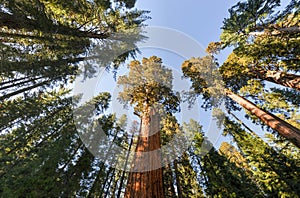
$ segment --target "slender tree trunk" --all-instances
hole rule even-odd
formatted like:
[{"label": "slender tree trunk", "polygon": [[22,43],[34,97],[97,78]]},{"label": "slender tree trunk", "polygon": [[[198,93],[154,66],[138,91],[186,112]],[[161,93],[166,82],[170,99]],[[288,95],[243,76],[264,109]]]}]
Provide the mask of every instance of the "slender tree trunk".
[{"label": "slender tree trunk", "polygon": [[131,150],[131,148],[133,144],[134,139],[135,131],[133,131],[133,134],[130,141],[128,150],[125,161],[124,168],[124,169],[121,176],[120,185],[118,191],[117,197],[120,197],[121,195],[121,194],[123,187],[124,180],[126,171],[128,164],[129,157]]},{"label": "slender tree trunk", "polygon": [[202,165],[201,164],[201,159],[200,161],[199,156],[195,156],[197,162],[199,166],[201,173],[203,173],[204,184],[207,186],[209,185],[208,179],[206,175],[205,176],[205,171]]},{"label": "slender tree trunk", "polygon": [[16,86],[25,85],[27,83],[31,83],[29,82],[35,83],[35,81],[41,79],[45,77],[36,77],[38,78],[31,79],[24,81],[13,84],[8,85],[6,86],[0,87],[0,90],[8,89]]},{"label": "slender tree trunk", "polygon": [[167,164],[163,169],[164,176],[163,180],[164,178],[164,193],[165,197],[176,197],[176,194],[174,186],[173,172],[172,168],[170,164]]},{"label": "slender tree trunk", "polygon": [[11,93],[5,94],[7,95],[0,96],[0,100],[8,99],[9,98],[16,95],[29,91],[35,88],[43,86],[48,85],[50,84],[52,80],[47,80],[42,82],[41,82],[33,85],[29,87],[24,88]]},{"label": "slender tree trunk", "polygon": [[[97,190],[95,189],[101,186],[97,186],[98,182],[101,178],[101,173],[105,171],[105,164],[108,158],[112,153],[111,154],[113,146],[115,143],[118,133],[118,131],[116,131],[114,135],[113,139],[108,148],[103,159],[100,160],[102,161],[100,167],[100,168],[96,177],[96,178],[93,183],[91,187],[87,196],[88,197],[90,197],[94,196],[90,193],[93,193]],[[105,182],[101,185],[105,185],[106,184]]]},{"label": "slender tree trunk", "polygon": [[[99,194],[97,195],[100,197],[106,197],[106,195],[104,194],[108,193],[109,187],[110,189],[111,180],[114,175],[114,171],[115,169],[112,168],[112,167],[110,167],[106,176],[105,181],[104,181]],[[108,185],[106,189],[105,191],[105,186]]]},{"label": "slender tree trunk", "polygon": [[29,77],[25,76],[27,77],[17,78],[13,78],[13,79],[0,82],[0,86],[3,86],[7,84],[11,84],[19,81],[25,80],[31,78]]},{"label": "slender tree trunk", "polygon": [[287,73],[280,71],[272,71],[262,70],[256,71],[258,70],[252,70],[253,73],[256,74],[259,79],[265,80],[271,82],[287,87],[299,90],[300,92],[300,76],[298,75]]},{"label": "slender tree trunk", "polygon": [[226,90],[226,95],[234,101],[236,102],[256,116],[263,122],[270,127],[276,131],[282,136],[289,140],[290,141],[296,146],[300,149],[300,130],[285,121],[270,113],[266,111],[261,109],[251,102],[244,98],[240,96],[235,94],[232,92],[228,90]]},{"label": "slender tree trunk", "polygon": [[132,166],[129,175],[127,186],[125,192],[125,198],[160,198],[164,197],[163,188],[163,183],[161,163],[161,158],[160,154],[157,150],[161,147],[160,142],[160,125],[159,127],[160,120],[159,115],[152,109],[148,108],[147,110],[143,112],[141,122],[140,136],[139,136],[135,153]]}]

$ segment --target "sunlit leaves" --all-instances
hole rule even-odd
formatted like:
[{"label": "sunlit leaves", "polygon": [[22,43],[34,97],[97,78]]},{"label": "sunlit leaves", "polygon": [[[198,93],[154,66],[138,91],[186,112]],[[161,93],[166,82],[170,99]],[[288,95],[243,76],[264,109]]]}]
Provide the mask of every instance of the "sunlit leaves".
[{"label": "sunlit leaves", "polygon": [[148,58],[143,58],[142,62],[136,61],[132,61],[129,65],[129,75],[119,76],[118,82],[119,86],[123,86],[123,91],[119,93],[119,100],[125,104],[130,104],[135,106],[136,111],[141,112],[146,108],[155,105],[163,104],[163,108],[168,111],[172,112],[177,110],[180,99],[178,94],[172,91],[172,75],[171,70],[166,67],[162,65],[162,60],[155,56]]}]

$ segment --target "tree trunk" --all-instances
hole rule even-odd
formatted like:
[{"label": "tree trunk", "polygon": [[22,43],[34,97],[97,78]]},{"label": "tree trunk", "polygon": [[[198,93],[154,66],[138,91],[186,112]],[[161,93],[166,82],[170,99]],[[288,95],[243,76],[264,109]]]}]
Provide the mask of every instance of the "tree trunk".
[{"label": "tree trunk", "polygon": [[27,18],[24,16],[18,16],[0,12],[0,27],[7,27],[10,29],[14,29],[18,30],[25,29],[29,31],[39,30],[44,32],[45,33],[53,34],[54,33],[65,35],[81,37],[82,38],[106,39],[110,37],[110,35],[106,33],[95,33],[88,31],[82,31],[77,28],[67,27],[69,26],[53,24],[53,22],[49,19],[44,18],[44,25],[42,26],[35,20]]},{"label": "tree trunk", "polygon": [[167,164],[164,168],[163,172],[164,176],[163,178],[164,180],[164,196],[167,197],[176,197],[176,192],[175,192],[173,175],[172,166],[171,168],[170,164]]},{"label": "tree trunk", "polygon": [[27,87],[16,91],[11,93],[5,94],[7,95],[0,96],[0,101],[3,100],[4,100],[16,95],[27,92],[38,87],[42,87],[43,86],[48,85],[50,84],[52,80],[48,80],[32,85],[31,87]]},{"label": "tree trunk", "polygon": [[175,175],[176,179],[176,185],[178,194],[178,198],[183,198],[182,187],[180,180],[178,166],[178,162],[176,159],[174,162]]},{"label": "tree trunk", "polygon": [[283,34],[295,34],[300,33],[300,27],[296,26],[291,26],[293,27],[277,28],[273,30],[269,30],[267,29],[266,31],[254,32],[250,32],[249,35],[254,36],[270,36],[268,35],[277,36]]},{"label": "tree trunk", "polygon": [[18,86],[22,85],[24,86],[26,84],[31,82],[32,84],[37,83],[34,81],[44,78],[43,76],[41,77],[39,77],[23,81],[13,84],[8,85],[6,86],[0,87],[0,90],[3,90]]},{"label": "tree trunk", "polygon": [[10,80],[2,81],[0,82],[0,86],[3,86],[7,84],[11,84],[19,81],[25,80],[30,78],[31,77],[26,77],[28,76],[24,77],[17,79],[19,78],[14,78]]},{"label": "tree trunk", "polygon": [[125,198],[160,198],[164,197],[163,188],[163,183],[161,161],[161,157],[158,149],[161,147],[160,142],[160,119],[158,114],[152,109],[148,108],[147,110],[143,112],[141,123],[140,135],[139,135],[136,149],[134,157],[125,192]]},{"label": "tree trunk", "polygon": [[287,73],[280,71],[269,71],[263,70],[255,71],[257,70],[252,70],[254,74],[256,74],[259,79],[265,80],[271,82],[287,87],[299,90],[300,92],[300,76],[298,75]]},{"label": "tree trunk", "polygon": [[228,90],[226,90],[226,95],[234,101],[236,102],[256,116],[263,122],[270,127],[276,131],[282,136],[289,140],[290,141],[299,148],[300,148],[300,130],[274,115],[268,112],[261,109],[251,102],[244,98],[240,96],[235,94],[232,92]]},{"label": "tree trunk", "polygon": [[134,130],[134,126],[133,125],[132,135],[130,141],[128,150],[125,161],[124,168],[122,172],[122,174],[120,178],[120,185],[119,187],[117,196],[118,198],[122,196],[121,195],[123,187],[125,175],[127,169],[130,153],[134,140],[134,135],[135,137],[136,130]]},{"label": "tree trunk", "polygon": [[[105,172],[105,164],[112,153],[112,149],[114,144],[115,144],[117,137],[118,133],[117,131],[114,135],[113,139],[108,148],[103,159],[100,160],[102,160],[101,165],[95,180],[94,181],[91,187],[87,196],[88,197],[96,196],[94,195],[89,193],[94,193],[99,186],[97,186],[98,182],[101,178],[102,177],[101,173],[104,172]],[[102,183],[102,186],[105,186],[106,184],[106,182]],[[103,192],[104,191],[101,191],[101,197]]]}]

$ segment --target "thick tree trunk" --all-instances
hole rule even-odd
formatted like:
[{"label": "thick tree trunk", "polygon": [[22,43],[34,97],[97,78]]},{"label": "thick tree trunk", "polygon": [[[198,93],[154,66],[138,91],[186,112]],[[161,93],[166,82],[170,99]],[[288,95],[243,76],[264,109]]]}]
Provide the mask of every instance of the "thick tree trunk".
[{"label": "thick tree trunk", "polygon": [[287,73],[280,71],[276,71],[258,70],[260,71],[253,70],[252,72],[256,74],[259,79],[265,80],[271,82],[287,87],[295,89],[300,90],[300,76],[298,75]]},{"label": "thick tree trunk", "polygon": [[161,147],[160,142],[160,125],[159,127],[160,120],[159,115],[153,110],[154,109],[143,112],[141,123],[140,135],[138,139],[137,145],[134,158],[132,164],[131,171],[129,175],[127,186],[125,192],[125,198],[160,198],[164,197],[163,188],[163,183],[161,162],[161,158],[160,154],[158,150]]},{"label": "thick tree trunk", "polygon": [[289,140],[290,141],[299,148],[300,148],[300,130],[281,119],[274,115],[268,112],[261,109],[251,102],[244,98],[240,96],[235,94],[232,92],[228,90],[226,90],[226,95],[230,98],[255,115],[263,122],[270,127],[276,131],[282,136]]}]

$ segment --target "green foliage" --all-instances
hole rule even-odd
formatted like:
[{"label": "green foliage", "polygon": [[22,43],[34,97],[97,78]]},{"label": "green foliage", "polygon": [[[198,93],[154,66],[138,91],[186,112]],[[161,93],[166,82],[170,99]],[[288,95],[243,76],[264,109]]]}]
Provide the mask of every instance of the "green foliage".
[{"label": "green foliage", "polygon": [[221,76],[217,68],[218,64],[214,57],[210,55],[200,58],[192,58],[183,62],[182,67],[182,71],[185,77],[191,79],[192,83],[192,90],[186,94],[188,94],[188,99],[192,104],[197,96],[201,95],[204,100],[202,107],[206,108],[210,108],[214,106],[218,106],[221,102],[224,96],[224,84]]},{"label": "green foliage", "polygon": [[[111,64],[115,70],[130,55],[135,55],[136,43],[144,37],[140,35],[139,29],[144,21],[148,12],[132,9],[135,0],[114,1],[88,1],[82,0],[71,2],[45,0],[31,1],[12,1],[1,1],[0,6],[1,29],[0,33],[1,41],[0,49],[1,53],[0,74],[1,105],[0,110],[1,146],[0,191],[1,197],[56,197],[85,196],[98,173],[102,173],[101,179],[108,175],[106,166],[99,172],[96,167],[101,163],[85,147],[78,136],[73,118],[73,111],[71,107],[77,102],[77,98],[70,99],[70,90],[63,88],[78,74],[82,73],[87,77],[92,76],[100,66],[109,68]],[[109,137],[121,131],[115,124],[115,116],[101,116],[98,121]],[[95,105],[95,112],[98,116],[106,110],[110,101],[110,96],[107,92],[96,96],[89,104]],[[112,54],[112,49],[122,46],[122,53],[116,52],[115,60],[95,55]],[[89,121],[96,122],[91,117]],[[82,64],[84,69],[79,71]],[[115,140],[121,144],[119,139]]]},{"label": "green foliage", "polygon": [[[2,42],[0,46],[1,56],[0,81],[15,89],[2,92],[4,96],[0,98],[1,100],[6,99],[21,93],[27,93],[37,88],[42,88],[60,85],[61,86],[73,79],[75,75],[82,73],[86,77],[90,77],[97,72],[99,67],[110,68],[115,69],[130,56],[135,56],[137,42],[144,38],[140,33],[139,27],[143,26],[142,23],[148,18],[144,15],[148,12],[126,8],[127,3],[131,8],[134,1],[123,1],[114,5],[109,1],[78,1],[74,2],[40,1],[21,1],[16,1],[2,2],[0,14],[1,22],[1,29],[0,33]],[[15,78],[21,78],[17,84],[13,83]],[[108,54],[113,57],[108,58]]]},{"label": "green foliage", "polygon": [[[228,47],[233,47],[233,52],[228,56],[226,61],[220,66],[219,70],[224,80],[226,87],[242,95],[247,99],[266,111],[271,113],[294,126],[299,128],[299,104],[295,103],[298,93],[297,83],[299,68],[299,30],[295,30],[299,27],[299,1],[290,1],[286,8],[280,8],[281,1],[277,0],[264,0],[260,1],[246,0],[235,4],[229,11],[229,17],[224,20],[220,41],[210,46],[216,45],[218,50]],[[247,112],[247,117],[250,117],[254,123],[263,125],[259,118]],[[227,108],[231,111],[236,110],[232,104]],[[282,90],[282,86],[292,88]]]},{"label": "green foliage", "polygon": [[275,20],[274,18],[276,14],[274,14],[274,9],[280,5],[280,0],[261,0],[257,1],[253,0],[247,0],[243,2],[239,2],[231,8],[229,10],[229,14],[230,14],[229,18],[225,19],[223,27],[224,31],[221,38],[226,45],[234,44],[236,42],[240,42],[247,41],[245,35],[254,29],[259,26],[263,26]]},{"label": "green foliage", "polygon": [[[102,179],[109,173],[106,165],[90,153],[82,142],[75,127],[72,115],[73,111],[71,107],[72,99],[64,97],[68,92],[64,90],[57,93],[47,94],[40,95],[38,98],[32,98],[32,105],[38,107],[30,112],[30,104],[26,101],[29,108],[27,114],[25,112],[26,121],[22,120],[15,124],[11,130],[1,134],[1,163],[0,176],[2,181],[0,187],[1,196],[9,197],[12,196],[32,196],[36,197],[53,196],[66,196],[85,195],[96,177],[98,178],[97,183],[101,185],[105,185],[105,179]],[[123,133],[120,128],[116,123],[116,118],[112,115],[102,116],[98,121],[109,138]],[[94,104],[97,114],[101,113],[108,108],[110,97],[109,93],[101,93],[88,103]],[[112,144],[111,142],[102,142],[102,147],[110,147],[104,144]],[[117,144],[125,140],[115,139],[114,144]],[[96,167],[100,165],[103,167],[99,172]],[[8,121],[4,126],[8,126],[13,118]],[[99,192],[97,187],[94,191]],[[22,99],[18,103],[22,104]]]},{"label": "green foliage", "polygon": [[299,31],[292,31],[292,29],[299,26],[299,2],[295,1],[290,1],[290,3],[285,9],[277,11],[280,4],[280,0],[266,0],[258,1],[248,0],[243,2],[239,2],[229,10],[230,16],[224,20],[223,31],[220,42],[223,48],[233,45],[234,47],[233,54],[229,56],[226,62],[223,66],[223,71],[228,70],[228,67],[237,69],[233,70],[239,72],[235,74],[241,74],[242,76],[232,76],[232,80],[245,78],[247,81],[247,76],[251,78],[263,78],[263,80],[269,80],[257,75],[257,72],[262,71],[286,71],[299,72],[299,58],[297,54],[299,54]]},{"label": "green foliage", "polygon": [[132,61],[129,65],[130,70],[128,75],[120,76],[118,80],[118,85],[123,87],[124,91],[119,93],[119,100],[125,104],[135,105],[135,110],[138,112],[142,112],[146,109],[152,106],[158,105],[162,105],[165,110],[170,113],[178,111],[178,107],[180,100],[179,95],[172,90],[172,81],[173,79],[171,70],[162,65],[162,60],[155,56],[148,58],[143,58],[142,62],[136,61]]},{"label": "green foliage", "polygon": [[193,145],[189,152],[189,157],[192,162],[191,164],[194,170],[196,170],[197,180],[198,182],[204,190],[205,197],[262,197],[260,192],[256,185],[244,171],[244,169],[222,155],[219,154],[213,147],[213,146],[204,136],[201,125],[192,119],[189,124],[186,124],[187,130],[193,131],[195,135]]},{"label": "green foliage", "polygon": [[226,119],[225,127],[224,132],[232,136],[241,152],[246,159],[249,166],[245,167],[250,171],[253,176],[253,178],[265,195],[274,197],[296,197],[299,193],[299,188],[297,185],[299,178],[298,174],[299,172],[299,164],[297,159],[294,159],[290,156],[288,157],[282,153],[275,150],[260,138],[253,133],[248,133],[242,129],[240,125],[228,119]]},{"label": "green foliage", "polygon": [[[179,157],[173,161],[164,168],[164,181],[165,197],[193,197],[197,198],[204,197],[203,190],[201,184],[198,180],[197,175],[197,170],[190,161],[191,157],[187,151]],[[162,122],[162,128],[161,132],[162,140],[162,146],[172,139],[174,135],[179,136],[184,132],[190,134],[196,133],[202,128],[196,121],[192,120],[188,123],[184,123],[182,127],[178,124],[176,118],[172,116],[167,116]],[[171,153],[172,153],[181,148],[177,148],[176,145],[171,145]]]}]

